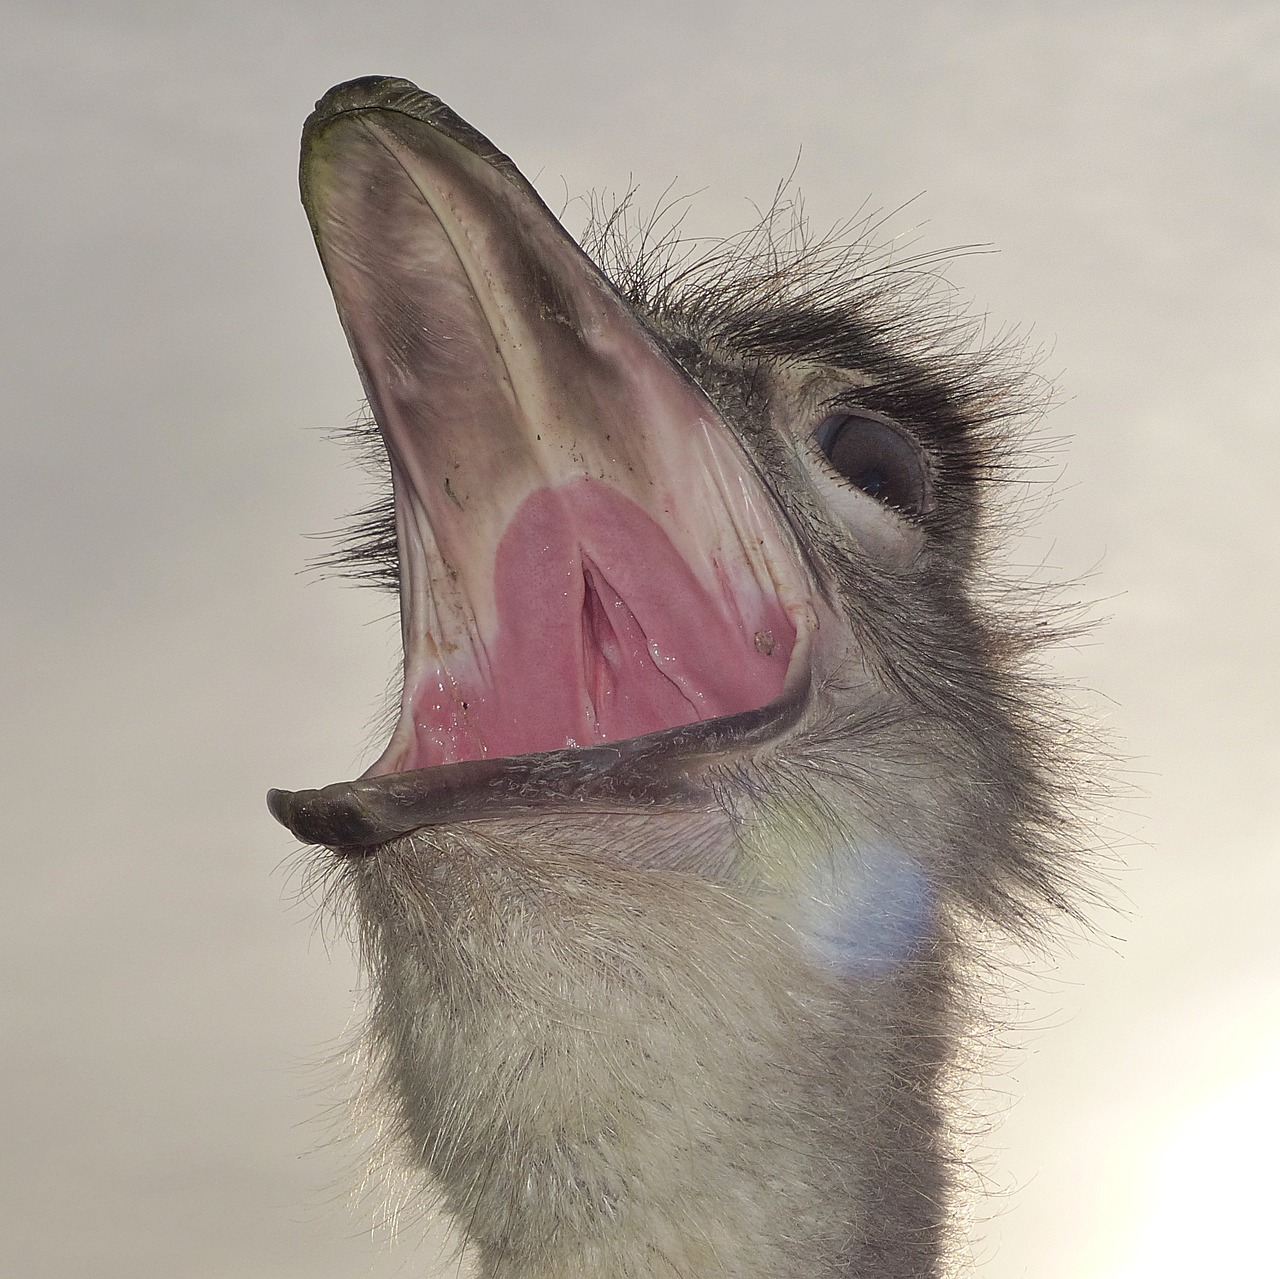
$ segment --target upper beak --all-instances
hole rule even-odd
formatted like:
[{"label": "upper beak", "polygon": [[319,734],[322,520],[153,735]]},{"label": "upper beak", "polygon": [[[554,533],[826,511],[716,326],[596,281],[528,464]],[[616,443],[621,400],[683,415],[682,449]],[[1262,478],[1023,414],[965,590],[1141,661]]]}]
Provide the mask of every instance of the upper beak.
[{"label": "upper beak", "polygon": [[368,78],[337,87],[323,98],[303,129],[302,195],[335,300],[389,456],[395,500],[405,667],[401,716],[391,742],[368,775],[612,742],[758,709],[803,679],[815,594],[790,530],[751,459],[702,391],[675,365],[652,333],[571,239],[507,158],[436,99],[403,80]]}]

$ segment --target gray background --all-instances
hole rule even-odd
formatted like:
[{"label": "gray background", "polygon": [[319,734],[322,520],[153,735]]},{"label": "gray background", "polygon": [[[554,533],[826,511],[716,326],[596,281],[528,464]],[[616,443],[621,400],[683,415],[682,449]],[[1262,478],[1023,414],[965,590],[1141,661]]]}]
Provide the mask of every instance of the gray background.
[{"label": "gray background", "polygon": [[819,229],[861,208],[894,210],[884,233],[923,248],[992,243],[1000,252],[958,260],[948,274],[995,330],[1022,323],[1063,393],[1046,426],[1056,499],[1014,558],[1082,582],[1104,623],[1057,656],[1127,760],[1117,814],[1118,908],[1023,984],[1020,1046],[990,1082],[996,1110],[1011,1110],[980,1162],[997,1196],[979,1207],[972,1252],[983,1279],[1264,1273],[1274,1218],[1280,1018],[1276,475],[1280,308],[1277,243],[1280,22],[1274,4],[750,3],[548,4],[56,3],[4,4],[0,65],[2,447],[3,963],[0,1267],[20,1276],[384,1276],[428,1271],[411,1222],[393,1247],[368,1232],[379,1199],[350,1202],[359,1152],[333,1135],[340,1069],[326,1064],[353,1023],[354,965],[341,937],[326,944],[299,892],[292,840],[265,815],[265,788],[350,777],[377,748],[369,727],[398,650],[387,600],[299,573],[323,532],[360,501],[361,478],[325,433],[350,418],[361,398],[294,190],[297,132],[313,100],[334,81],[372,72],[403,74],[437,92],[518,160],[555,207],[588,189],[697,192],[692,229],[739,230],[793,166]]}]

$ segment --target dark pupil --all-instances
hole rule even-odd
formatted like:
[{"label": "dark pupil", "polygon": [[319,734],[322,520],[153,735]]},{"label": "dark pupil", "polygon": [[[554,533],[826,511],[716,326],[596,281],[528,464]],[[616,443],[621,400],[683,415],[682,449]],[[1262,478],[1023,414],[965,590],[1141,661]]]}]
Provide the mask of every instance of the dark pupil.
[{"label": "dark pupil", "polygon": [[876,467],[869,467],[851,479],[858,487],[871,496],[880,498],[888,488],[889,480],[882,470]]},{"label": "dark pupil", "polygon": [[852,416],[828,419],[818,430],[817,442],[833,468],[859,489],[885,504],[907,513],[920,513],[924,497],[924,480],[919,461],[913,448],[895,429],[875,419]]}]

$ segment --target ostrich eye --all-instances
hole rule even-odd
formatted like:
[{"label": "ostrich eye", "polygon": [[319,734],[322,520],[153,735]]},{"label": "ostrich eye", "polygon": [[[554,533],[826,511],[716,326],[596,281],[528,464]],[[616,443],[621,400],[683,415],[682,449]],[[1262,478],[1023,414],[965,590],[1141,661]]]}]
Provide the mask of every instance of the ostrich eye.
[{"label": "ostrich eye", "polygon": [[851,484],[883,504],[907,515],[920,515],[930,506],[927,482],[923,462],[916,448],[899,430],[880,419],[859,414],[846,414],[827,418],[819,427],[816,434],[817,444],[832,467]]}]

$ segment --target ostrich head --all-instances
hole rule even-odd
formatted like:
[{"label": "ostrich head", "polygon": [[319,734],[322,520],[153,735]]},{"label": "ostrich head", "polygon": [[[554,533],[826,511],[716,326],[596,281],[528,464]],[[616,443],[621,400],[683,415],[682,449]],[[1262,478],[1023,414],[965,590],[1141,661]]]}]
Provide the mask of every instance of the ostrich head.
[{"label": "ostrich head", "polygon": [[303,841],[321,847],[356,914],[371,987],[369,1041],[397,1141],[457,1218],[485,1276],[928,1276],[940,1267],[954,1184],[942,1091],[958,1040],[972,936],[1028,927],[1061,902],[1061,825],[1049,717],[1024,667],[1030,631],[980,603],[985,512],[1016,406],[982,364],[930,339],[929,320],[894,319],[886,275],[834,260],[733,255],[693,272],[614,257],[611,283],[564,232],[508,158],[437,100],[403,80],[366,78],[332,89],[305,126],[302,197],[387,456],[393,497],[365,523],[356,560],[399,590],[404,650],[402,709],[387,749],[360,780],[269,797],[273,813]]}]

